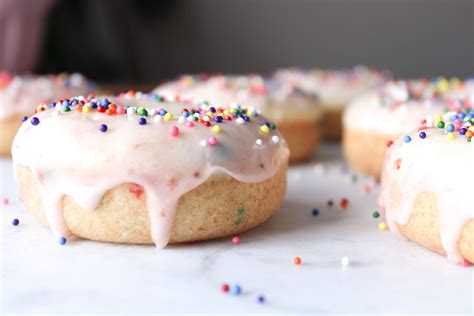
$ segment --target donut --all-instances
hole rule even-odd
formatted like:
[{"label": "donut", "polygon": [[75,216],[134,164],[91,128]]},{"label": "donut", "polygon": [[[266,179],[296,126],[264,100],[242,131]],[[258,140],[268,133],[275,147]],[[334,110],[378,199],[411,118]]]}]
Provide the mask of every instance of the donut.
[{"label": "donut", "polygon": [[34,112],[35,106],[43,102],[47,102],[51,100],[71,97],[75,95],[83,95],[93,90],[93,85],[89,82],[80,74],[65,75],[33,76],[29,75],[25,76],[15,76],[5,72],[0,72],[0,156],[5,156],[10,155],[12,142],[15,135],[21,124],[22,118],[29,115]]},{"label": "donut", "polygon": [[322,112],[317,99],[312,95],[305,93],[288,82],[279,80],[274,77],[263,77],[259,75],[214,75],[210,76],[202,75],[185,75],[176,80],[165,83],[157,87],[154,91],[169,98],[190,99],[197,99],[221,106],[235,103],[247,105],[258,110],[278,125],[290,149],[290,163],[300,162],[308,159],[319,145],[321,131],[319,125],[321,120]]},{"label": "donut", "polygon": [[450,82],[444,78],[437,78],[431,82],[426,79],[402,80],[389,82],[380,89],[366,94],[356,99],[348,106],[343,115],[343,132],[342,147],[344,157],[350,167],[365,174],[372,176],[379,180],[387,147],[400,136],[417,128],[424,119],[432,120],[434,116],[441,112],[447,107],[454,109],[459,108],[470,99],[470,84],[454,79]]},{"label": "donut", "polygon": [[304,91],[318,96],[324,111],[324,118],[322,126],[325,139],[335,141],[340,140],[342,133],[342,124],[341,120],[343,109],[355,98],[384,84],[391,76],[387,73],[363,66],[357,66],[351,69],[332,70],[316,69],[307,70],[296,68],[284,68],[276,71],[276,76],[283,80],[287,80],[299,87]]},{"label": "donut", "polygon": [[286,143],[274,124],[254,110],[240,106],[219,108],[200,102],[187,102],[168,100],[156,94],[130,91],[117,96],[105,97],[79,97],[51,103],[24,122],[15,137],[12,149],[13,164],[20,197],[26,209],[50,227],[55,237],[63,240],[73,236],[97,241],[138,244],[153,244],[162,249],[166,244],[205,240],[240,233],[259,225],[266,220],[278,209],[285,194],[289,151]]},{"label": "donut", "polygon": [[474,262],[474,206],[470,194],[472,190],[473,178],[472,164],[474,160],[474,102],[468,109],[449,112],[435,117],[433,124],[427,124],[398,138],[388,150],[383,167],[381,190],[378,200],[379,207],[385,215],[389,228],[394,232],[429,249],[445,255],[450,260],[460,263],[467,261]]}]

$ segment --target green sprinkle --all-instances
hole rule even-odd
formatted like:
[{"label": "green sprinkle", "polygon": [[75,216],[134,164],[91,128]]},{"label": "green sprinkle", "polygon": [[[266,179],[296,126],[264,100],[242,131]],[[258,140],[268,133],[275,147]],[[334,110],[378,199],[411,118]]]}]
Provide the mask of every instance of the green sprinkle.
[{"label": "green sprinkle", "polygon": [[380,217],[380,213],[378,211],[374,211],[372,214],[373,218],[379,218]]}]

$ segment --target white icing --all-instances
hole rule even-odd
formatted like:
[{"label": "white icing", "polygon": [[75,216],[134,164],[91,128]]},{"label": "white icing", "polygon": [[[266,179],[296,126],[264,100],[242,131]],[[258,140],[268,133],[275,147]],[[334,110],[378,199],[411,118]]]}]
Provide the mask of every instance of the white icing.
[{"label": "white icing", "polygon": [[8,75],[4,73],[0,73],[0,120],[6,119],[18,115],[26,115],[32,114],[38,104],[48,102],[55,99],[66,98],[79,95],[85,95],[93,89],[90,84],[81,74],[73,74],[69,76],[64,75],[52,76],[15,76],[7,79],[2,79]]},{"label": "white icing", "polygon": [[[426,140],[418,137],[419,131],[409,133],[413,141],[405,143],[402,136],[387,150],[382,176],[382,188],[378,203],[385,214],[388,225],[392,231],[399,233],[398,225],[407,225],[417,197],[424,192],[433,192],[436,198],[436,203],[439,220],[439,227],[442,245],[450,260],[457,262],[462,261],[458,248],[458,242],[463,227],[470,219],[474,219],[474,205],[470,197],[473,177],[472,164],[474,160],[474,142],[467,142],[466,137],[457,135],[455,140],[448,140],[443,129],[429,128],[423,131],[427,134]],[[399,188],[399,193],[394,198],[393,188]],[[395,166],[399,163],[399,169]]]},{"label": "white icing", "polygon": [[287,121],[295,119],[300,120],[308,120],[313,121],[321,117],[321,110],[318,105],[317,100],[314,96],[295,89],[294,85],[288,83],[273,77],[268,78],[264,78],[258,75],[238,76],[226,76],[220,75],[204,79],[200,79],[196,77],[184,76],[176,81],[166,83],[157,87],[154,91],[171,99],[178,97],[182,99],[193,99],[201,101],[208,101],[212,104],[223,106],[231,104],[245,104],[258,110],[275,122]]},{"label": "white icing", "polygon": [[379,87],[389,79],[388,75],[363,66],[357,66],[352,69],[344,70],[324,70],[320,69],[306,70],[295,68],[281,69],[276,72],[276,76],[284,80],[290,81],[305,91],[317,95],[323,104],[330,107],[344,107],[355,98],[367,92]]},{"label": "white icing", "polygon": [[[174,114],[174,119],[165,123],[164,119],[156,122],[151,117],[147,117],[148,125],[138,125],[139,116],[133,113],[111,116],[94,111],[89,113],[67,112],[53,117],[54,109],[38,113],[36,117],[40,119],[40,124],[34,127],[29,120],[23,124],[15,138],[12,150],[14,165],[30,167],[37,176],[41,188],[44,207],[50,226],[57,236],[71,236],[61,212],[61,197],[68,195],[84,210],[94,210],[108,190],[125,183],[134,183],[143,187],[146,193],[151,223],[152,238],[158,248],[162,248],[168,243],[178,200],[182,195],[203,183],[213,174],[223,173],[245,183],[257,183],[273,177],[282,165],[287,163],[289,152],[278,131],[272,130],[268,133],[260,133],[260,127],[266,119],[262,116],[254,117],[248,122],[238,125],[235,119],[218,124],[223,130],[217,134],[209,127],[197,124],[193,127],[188,127],[189,121],[179,123],[180,110],[191,106],[178,102],[156,102],[147,97],[130,98],[126,95],[121,98],[108,98],[118,105],[152,108],[163,108]],[[169,130],[174,124],[179,128],[179,134],[176,138],[170,135]],[[104,133],[99,131],[100,124],[106,124],[109,130]],[[217,145],[212,145],[211,137],[217,138]],[[259,138],[262,142],[258,147],[254,146]],[[276,136],[279,142],[271,141]]]}]

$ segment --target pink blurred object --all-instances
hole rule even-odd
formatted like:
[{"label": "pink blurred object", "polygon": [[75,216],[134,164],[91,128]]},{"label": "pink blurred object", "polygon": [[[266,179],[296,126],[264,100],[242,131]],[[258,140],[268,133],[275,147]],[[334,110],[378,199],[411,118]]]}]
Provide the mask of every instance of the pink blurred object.
[{"label": "pink blurred object", "polygon": [[44,26],[48,12],[55,0],[0,0],[0,70],[8,71],[14,73],[18,73],[31,72],[36,64],[43,37]]}]

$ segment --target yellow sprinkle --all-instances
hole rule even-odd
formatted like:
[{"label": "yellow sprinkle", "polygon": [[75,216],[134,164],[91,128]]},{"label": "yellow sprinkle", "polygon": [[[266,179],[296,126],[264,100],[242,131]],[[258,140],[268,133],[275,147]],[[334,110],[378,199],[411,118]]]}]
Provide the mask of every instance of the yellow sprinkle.
[{"label": "yellow sprinkle", "polygon": [[172,113],[169,112],[164,115],[164,120],[167,122],[172,120],[173,118],[173,117]]},{"label": "yellow sprinkle", "polygon": [[211,118],[213,118],[214,114],[211,112],[209,111],[205,114]]},{"label": "yellow sprinkle", "polygon": [[435,122],[438,123],[442,120],[442,116],[440,115],[436,115],[434,118]]},{"label": "yellow sprinkle", "polygon": [[220,133],[222,129],[221,128],[219,125],[214,125],[213,128],[212,128],[215,133]]},{"label": "yellow sprinkle", "polygon": [[454,140],[455,138],[455,134],[453,132],[449,132],[448,134],[447,132],[447,138],[450,140]]},{"label": "yellow sprinkle", "polygon": [[91,112],[92,110],[92,108],[90,106],[87,105],[83,106],[82,111],[82,112],[87,113]]},{"label": "yellow sprinkle", "polygon": [[264,133],[268,133],[269,131],[269,127],[265,125],[264,125],[260,127],[260,131]]},{"label": "yellow sprinkle", "polygon": [[378,225],[379,230],[383,231],[387,229],[387,223],[385,222],[380,222]]},{"label": "yellow sprinkle", "polygon": [[445,92],[449,90],[449,82],[444,78],[440,78],[437,85],[439,90],[442,92]]},{"label": "yellow sprinkle", "polygon": [[229,110],[227,109],[226,108],[223,112],[224,115],[228,115],[229,114]]}]

